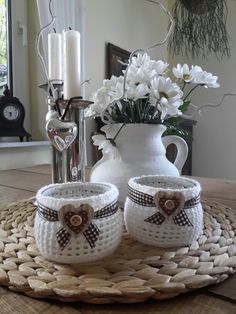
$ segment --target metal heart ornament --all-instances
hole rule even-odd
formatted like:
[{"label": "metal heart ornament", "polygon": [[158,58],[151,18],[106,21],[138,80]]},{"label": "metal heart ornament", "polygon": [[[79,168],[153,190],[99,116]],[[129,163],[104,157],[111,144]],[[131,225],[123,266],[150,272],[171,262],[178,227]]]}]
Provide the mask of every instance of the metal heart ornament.
[{"label": "metal heart ornament", "polygon": [[72,121],[65,121],[54,118],[50,120],[49,120],[46,125],[46,129],[47,135],[53,146],[58,150],[62,152],[64,150],[68,149],[68,148],[74,141],[75,140],[78,133],[78,129],[76,123]]},{"label": "metal heart ornament", "polygon": [[59,220],[62,224],[66,231],[72,235],[72,236],[76,237],[85,231],[91,223],[92,220],[94,215],[94,211],[92,207],[88,204],[83,204],[78,207],[73,206],[73,205],[68,204],[61,207],[58,213],[58,216]]}]

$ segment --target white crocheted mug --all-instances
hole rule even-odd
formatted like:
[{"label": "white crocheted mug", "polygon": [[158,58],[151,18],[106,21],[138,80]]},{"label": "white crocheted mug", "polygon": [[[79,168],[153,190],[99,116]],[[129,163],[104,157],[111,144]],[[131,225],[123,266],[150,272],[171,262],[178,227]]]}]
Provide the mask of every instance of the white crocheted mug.
[{"label": "white crocheted mug", "polygon": [[177,247],[189,245],[200,236],[203,230],[203,212],[200,200],[200,194],[201,188],[199,182],[185,177],[159,176],[143,176],[131,178],[128,183],[128,195],[125,204],[125,224],[128,231],[132,237],[141,242],[159,247]]},{"label": "white crocheted mug", "polygon": [[114,185],[105,183],[77,183],[53,184],[43,187],[36,193],[37,209],[34,228],[35,240],[40,253],[47,259],[61,263],[77,263],[93,261],[104,257],[110,254],[116,249],[120,242],[122,234],[123,222],[123,215],[117,205],[118,191]]}]

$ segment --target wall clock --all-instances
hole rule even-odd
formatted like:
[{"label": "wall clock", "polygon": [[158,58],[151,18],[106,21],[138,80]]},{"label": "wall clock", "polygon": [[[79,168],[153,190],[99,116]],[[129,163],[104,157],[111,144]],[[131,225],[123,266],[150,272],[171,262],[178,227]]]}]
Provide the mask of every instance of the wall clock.
[{"label": "wall clock", "polygon": [[18,98],[11,96],[11,92],[6,85],[4,92],[2,93],[5,95],[0,97],[0,137],[19,137],[21,142],[23,142],[24,136],[28,142],[31,136],[28,132],[26,132],[23,126],[25,115],[25,110],[23,105]]}]

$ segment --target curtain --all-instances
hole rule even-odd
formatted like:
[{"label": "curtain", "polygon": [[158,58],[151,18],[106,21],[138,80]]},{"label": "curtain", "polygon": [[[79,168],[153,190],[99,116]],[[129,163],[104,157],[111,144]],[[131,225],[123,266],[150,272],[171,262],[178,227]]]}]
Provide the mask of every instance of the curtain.
[{"label": "curtain", "polygon": [[57,16],[55,24],[57,32],[62,32],[62,30],[67,29],[70,27],[75,30],[79,30],[81,29],[80,20],[81,22],[80,15],[80,0],[54,0],[53,3],[53,8],[56,16]]},{"label": "curtain", "polygon": [[[51,27],[44,31],[42,38],[43,43],[43,47],[45,59],[47,65],[47,39],[48,33],[53,32],[53,28],[55,28],[56,32],[60,33],[64,30],[68,30],[70,27],[81,32],[82,28],[82,0],[52,0],[52,9],[53,13],[56,17],[55,21]],[[49,9],[49,0],[36,0],[37,4],[39,20],[40,28],[41,28],[48,24],[51,19]]]}]

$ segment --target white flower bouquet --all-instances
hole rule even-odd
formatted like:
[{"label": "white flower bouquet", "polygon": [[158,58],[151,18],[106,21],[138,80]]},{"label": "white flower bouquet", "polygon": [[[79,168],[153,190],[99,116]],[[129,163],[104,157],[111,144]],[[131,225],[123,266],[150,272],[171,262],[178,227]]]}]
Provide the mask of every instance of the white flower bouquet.
[{"label": "white flower bouquet", "polygon": [[181,115],[186,112],[191,102],[190,95],[197,87],[214,88],[219,87],[218,78],[210,73],[205,71],[199,66],[191,66],[178,64],[172,70],[172,80],[168,75],[169,73],[168,64],[160,60],[159,61],[151,60],[146,53],[142,55],[133,56],[127,71],[123,71],[123,75],[118,77],[114,76],[107,80],[104,80],[102,87],[97,90],[94,97],[94,103],[90,108],[90,114],[94,114],[101,115],[104,120],[108,123],[136,123],[165,124],[169,130],[174,130],[181,121]]}]

